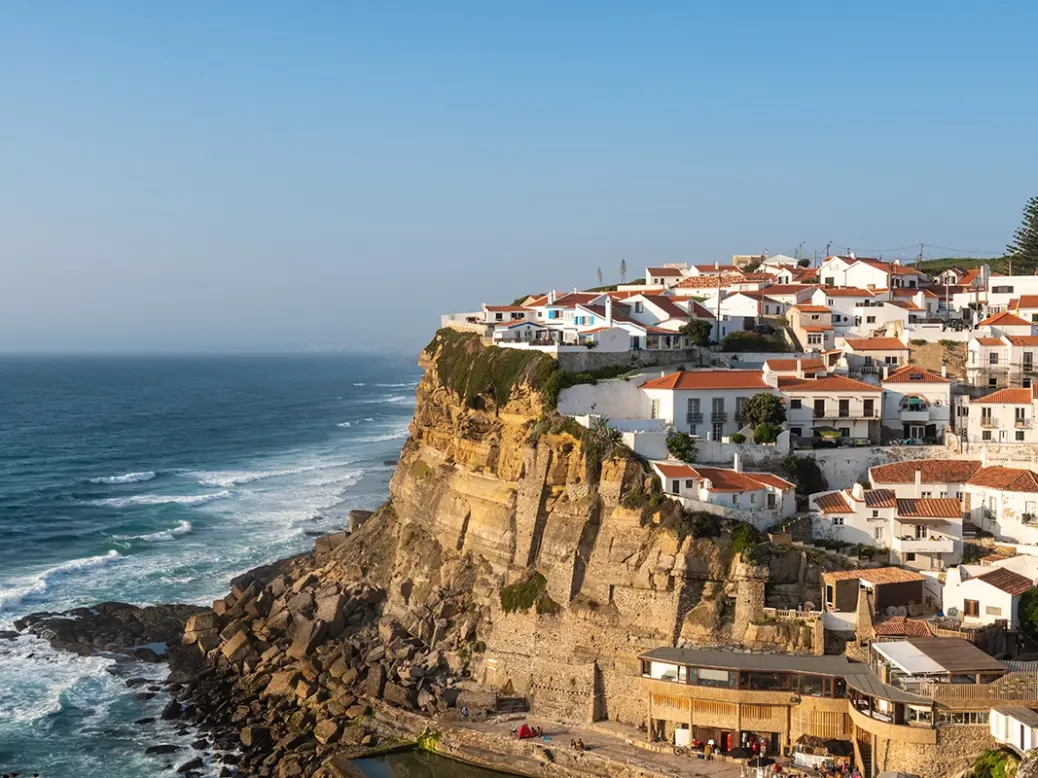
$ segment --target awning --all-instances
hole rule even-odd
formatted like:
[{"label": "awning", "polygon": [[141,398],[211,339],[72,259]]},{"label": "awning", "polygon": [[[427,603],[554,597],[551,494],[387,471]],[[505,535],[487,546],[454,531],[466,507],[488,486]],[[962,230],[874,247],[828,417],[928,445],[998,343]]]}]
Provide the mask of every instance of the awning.
[{"label": "awning", "polygon": [[918,648],[905,640],[905,642],[873,643],[873,649],[882,656],[901,670],[910,675],[942,674],[946,672],[945,668],[925,654]]}]

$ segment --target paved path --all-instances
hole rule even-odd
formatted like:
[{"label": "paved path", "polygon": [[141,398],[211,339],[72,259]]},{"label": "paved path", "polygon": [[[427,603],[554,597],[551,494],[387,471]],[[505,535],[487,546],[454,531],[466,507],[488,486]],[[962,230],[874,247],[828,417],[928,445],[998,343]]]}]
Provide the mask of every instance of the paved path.
[{"label": "paved path", "polygon": [[589,753],[622,763],[665,774],[687,778],[737,778],[741,775],[739,763],[716,760],[707,761],[689,757],[676,756],[672,753],[652,751],[629,744],[626,739],[645,737],[637,729],[603,721],[592,728],[568,726],[530,716],[525,718],[512,718],[479,722],[459,722],[462,726],[510,738],[510,731],[524,723],[542,728],[544,737],[549,737],[554,748],[571,753],[569,746],[570,740],[581,739]]}]

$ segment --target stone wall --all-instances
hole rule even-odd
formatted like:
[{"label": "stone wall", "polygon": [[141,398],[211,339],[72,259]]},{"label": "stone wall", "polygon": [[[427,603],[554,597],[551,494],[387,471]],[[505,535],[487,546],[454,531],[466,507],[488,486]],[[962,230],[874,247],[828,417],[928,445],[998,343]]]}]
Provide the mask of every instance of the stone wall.
[{"label": "stone wall", "polygon": [[618,365],[626,365],[632,368],[654,366],[659,366],[698,362],[698,351],[694,348],[677,350],[659,351],[642,350],[612,353],[600,352],[593,349],[586,349],[574,352],[563,352],[558,354],[557,358],[562,369],[568,372],[577,373],[603,367]]}]

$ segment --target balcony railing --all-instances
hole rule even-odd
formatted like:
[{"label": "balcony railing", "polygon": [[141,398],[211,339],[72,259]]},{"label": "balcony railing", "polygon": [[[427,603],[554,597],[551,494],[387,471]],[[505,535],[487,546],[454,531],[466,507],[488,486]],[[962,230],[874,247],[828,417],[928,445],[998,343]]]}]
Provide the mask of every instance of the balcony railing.
[{"label": "balcony railing", "polygon": [[900,413],[900,419],[904,422],[928,422],[930,418],[930,414],[928,409],[903,409]]},{"label": "balcony railing", "polygon": [[723,422],[727,421],[728,412],[722,411],[712,411],[711,416],[712,422]]},{"label": "balcony railing", "polygon": [[894,538],[892,544],[895,550],[904,552],[927,553],[954,553],[954,543],[952,539],[941,536],[932,536],[925,538]]},{"label": "balcony railing", "polygon": [[692,412],[686,413],[686,422],[689,424],[698,424],[703,422],[704,416],[702,413]]},{"label": "balcony railing", "polygon": [[879,411],[875,409],[870,411],[853,409],[813,409],[813,418],[818,419],[874,419],[880,417]]},{"label": "balcony railing", "polygon": [[998,423],[996,419],[989,417],[981,417],[981,427],[987,429],[998,428]]},{"label": "balcony railing", "polygon": [[1027,419],[1015,419],[1014,425],[1016,429],[1026,429],[1031,427],[1031,421]]}]

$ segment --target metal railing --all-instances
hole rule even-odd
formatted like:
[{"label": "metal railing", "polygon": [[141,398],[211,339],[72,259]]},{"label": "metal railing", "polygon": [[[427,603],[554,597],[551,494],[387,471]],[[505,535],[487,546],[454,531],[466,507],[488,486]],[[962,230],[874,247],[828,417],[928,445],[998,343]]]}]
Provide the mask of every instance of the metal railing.
[{"label": "metal railing", "polygon": [[728,415],[726,411],[711,411],[711,420],[714,422],[723,422],[727,421],[727,417]]},{"label": "metal railing", "polygon": [[704,417],[703,413],[691,412],[686,413],[686,422],[689,424],[698,424],[703,422]]},{"label": "metal railing", "polygon": [[981,417],[981,427],[989,429],[996,428],[998,427],[998,423],[996,419],[989,417]]}]

